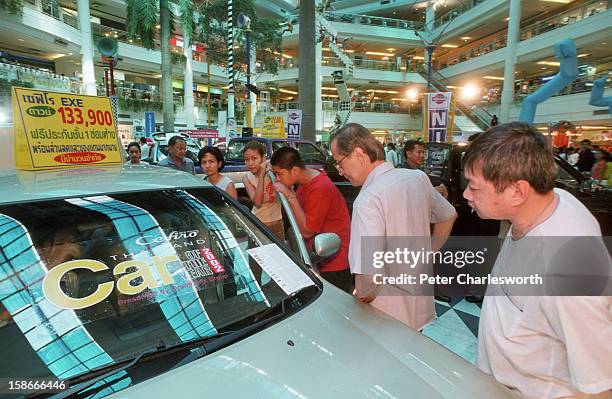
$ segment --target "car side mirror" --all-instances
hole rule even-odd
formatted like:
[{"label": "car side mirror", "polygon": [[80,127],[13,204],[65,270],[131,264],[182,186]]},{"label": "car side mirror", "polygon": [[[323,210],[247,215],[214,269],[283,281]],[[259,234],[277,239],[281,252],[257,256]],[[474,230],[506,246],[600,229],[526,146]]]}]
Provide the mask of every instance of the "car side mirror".
[{"label": "car side mirror", "polygon": [[314,241],[314,253],[310,256],[313,262],[317,263],[330,257],[336,254],[340,249],[341,245],[341,241],[339,237],[336,233],[322,233],[315,236]]}]

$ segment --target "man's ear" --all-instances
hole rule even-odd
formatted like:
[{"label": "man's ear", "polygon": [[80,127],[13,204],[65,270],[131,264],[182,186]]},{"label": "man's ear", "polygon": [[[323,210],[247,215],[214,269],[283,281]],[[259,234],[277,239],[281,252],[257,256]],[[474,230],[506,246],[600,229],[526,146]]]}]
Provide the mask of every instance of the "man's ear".
[{"label": "man's ear", "polygon": [[531,194],[533,192],[533,188],[531,186],[526,180],[520,180],[511,184],[512,189],[511,206],[519,206],[523,204]]}]

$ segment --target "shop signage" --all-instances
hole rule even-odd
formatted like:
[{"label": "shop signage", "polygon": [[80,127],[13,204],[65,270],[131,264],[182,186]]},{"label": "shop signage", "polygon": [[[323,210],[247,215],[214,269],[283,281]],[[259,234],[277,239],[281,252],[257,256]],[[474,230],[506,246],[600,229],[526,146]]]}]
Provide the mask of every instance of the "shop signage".
[{"label": "shop signage", "polygon": [[215,138],[215,139],[219,137],[219,131],[216,129],[182,129],[178,131],[180,132],[188,133],[191,138],[207,139],[210,138]]},{"label": "shop signage", "polygon": [[302,111],[298,109],[289,109],[287,112],[287,137],[290,139],[300,139],[301,133],[301,127]]},{"label": "shop signage", "polygon": [[285,130],[285,123],[284,116],[266,116],[264,119],[264,123],[262,131],[262,136],[272,138],[282,138],[286,137]]},{"label": "shop signage", "polygon": [[17,169],[33,170],[80,165],[106,165],[122,163],[121,146],[118,136],[110,99],[105,97],[98,97],[14,87],[12,91],[14,131],[15,137],[15,160]]},{"label": "shop signage", "polygon": [[452,93],[447,92],[441,93],[427,93],[425,97],[425,105],[423,108],[425,113],[424,118],[426,124],[425,131],[428,142],[448,142],[452,141],[453,122],[454,114],[454,106],[452,100]]}]

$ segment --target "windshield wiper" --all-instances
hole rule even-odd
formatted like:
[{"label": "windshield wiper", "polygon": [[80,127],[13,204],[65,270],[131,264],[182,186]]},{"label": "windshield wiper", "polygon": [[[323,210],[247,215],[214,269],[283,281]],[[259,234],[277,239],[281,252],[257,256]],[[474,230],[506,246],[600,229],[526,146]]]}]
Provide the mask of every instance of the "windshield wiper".
[{"label": "windshield wiper", "polygon": [[[142,360],[146,356],[157,352],[161,349],[159,347],[155,347],[142,352],[126,364],[119,367],[113,368],[108,372],[80,383],[69,388],[50,397],[50,399],[62,399],[84,391],[99,382],[116,374],[121,371],[131,368]],[[100,388],[105,388],[104,386]]]}]

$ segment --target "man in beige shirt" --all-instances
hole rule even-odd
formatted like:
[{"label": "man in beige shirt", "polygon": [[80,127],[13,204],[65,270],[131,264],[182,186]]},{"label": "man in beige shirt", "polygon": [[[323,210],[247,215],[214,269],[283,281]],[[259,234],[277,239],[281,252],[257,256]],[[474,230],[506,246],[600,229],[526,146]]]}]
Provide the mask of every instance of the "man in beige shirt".
[{"label": "man in beige shirt", "polygon": [[[334,135],[331,142],[331,149],[337,170],[348,179],[353,186],[363,186],[353,205],[349,254],[349,263],[356,280],[356,295],[362,302],[368,303],[416,330],[420,330],[435,318],[433,293],[425,294],[419,290],[418,284],[408,287],[402,284],[381,284],[380,278],[375,278],[376,271],[369,259],[370,250],[384,250],[395,244],[413,246],[416,241],[419,247],[410,249],[421,250],[421,244],[431,247],[425,249],[438,249],[447,238],[457,215],[453,207],[433,188],[424,172],[417,170],[397,169],[386,160],[383,147],[366,128],[358,124],[347,124]],[[429,265],[417,265],[412,268],[404,264],[393,264],[386,270],[389,275],[432,273]],[[434,224],[433,235],[437,240],[431,245],[430,224]]]}]

